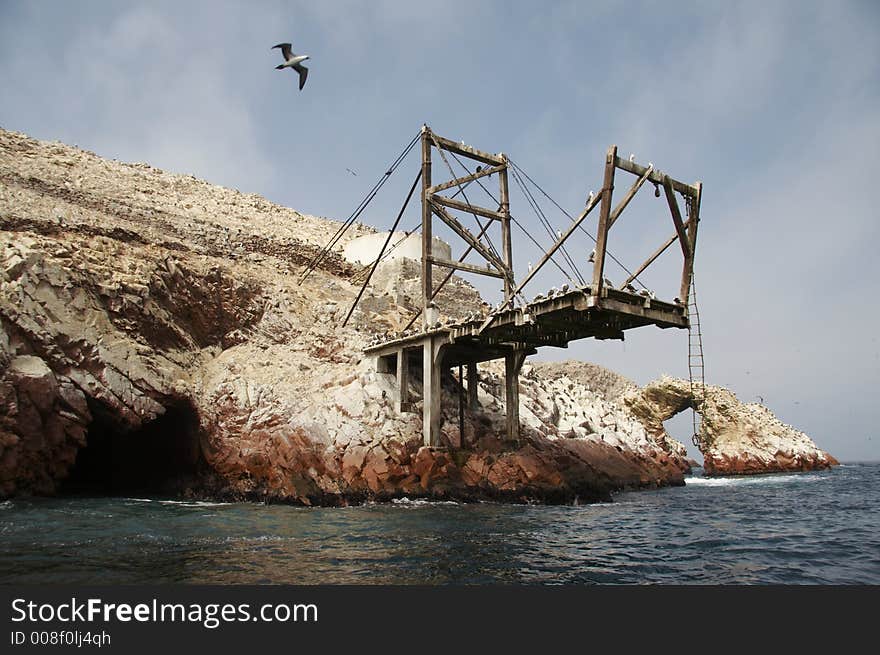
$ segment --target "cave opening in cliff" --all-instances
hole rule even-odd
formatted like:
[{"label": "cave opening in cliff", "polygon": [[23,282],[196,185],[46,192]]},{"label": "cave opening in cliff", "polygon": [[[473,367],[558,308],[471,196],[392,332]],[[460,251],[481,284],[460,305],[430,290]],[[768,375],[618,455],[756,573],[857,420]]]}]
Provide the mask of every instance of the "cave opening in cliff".
[{"label": "cave opening in cliff", "polygon": [[177,493],[196,477],[202,461],[198,432],[198,416],[194,407],[187,401],[169,404],[163,414],[135,429],[124,429],[115,413],[100,402],[89,400],[89,406],[93,419],[88,429],[86,446],[79,450],[75,463],[60,490],[62,494],[103,495],[109,496],[138,494],[149,495],[165,495]]}]

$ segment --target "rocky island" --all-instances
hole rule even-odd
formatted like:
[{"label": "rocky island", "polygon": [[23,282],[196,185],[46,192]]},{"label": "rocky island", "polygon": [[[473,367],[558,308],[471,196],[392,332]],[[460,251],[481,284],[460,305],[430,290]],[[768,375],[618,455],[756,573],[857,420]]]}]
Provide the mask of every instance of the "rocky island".
[{"label": "rocky island", "polygon": [[[462,448],[424,447],[420,413],[396,413],[392,399],[393,381],[362,353],[375,336],[399,330],[419,300],[415,266],[403,258],[377,276],[346,328],[340,326],[360,287],[364,267],[341,256],[348,241],[375,232],[357,224],[304,283],[297,285],[298,273],[337,229],[340,223],[275,205],[262,198],[140,164],[113,162],[83,150],[0,129],[0,496],[56,493],[80,489],[172,493],[199,497],[268,500],[307,504],[336,504],[409,497],[584,503],[608,498],[613,490],[681,484],[690,467],[685,447],[665,432],[663,421],[692,406],[703,416],[700,440],[707,475],[725,475],[825,468],[838,463],[801,432],[781,422],[763,405],[740,403],[732,392],[712,385],[695,394],[688,381],[663,376],[642,388],[606,369],[583,362],[526,362],[520,380],[521,442],[504,443],[503,366],[481,365],[477,408],[465,412],[464,433],[460,435],[454,379],[444,381],[443,439]],[[441,306],[465,313],[480,311],[483,299],[465,280],[455,277]],[[412,397],[420,397],[419,375],[411,375]]]}]

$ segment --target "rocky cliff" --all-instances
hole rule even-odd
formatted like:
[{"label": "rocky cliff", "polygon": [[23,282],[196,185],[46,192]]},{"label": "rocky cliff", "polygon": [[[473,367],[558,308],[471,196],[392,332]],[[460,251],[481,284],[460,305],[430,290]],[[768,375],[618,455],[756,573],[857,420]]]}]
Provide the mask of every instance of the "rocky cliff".
[{"label": "rocky cliff", "polygon": [[[465,416],[465,450],[432,449],[421,446],[421,414],[396,414],[391,401],[393,380],[361,355],[374,334],[401,328],[411,304],[406,285],[377,280],[346,329],[339,326],[358,290],[360,270],[334,253],[300,286],[296,275],[339,224],[274,205],[264,199],[150,167],[105,160],[89,152],[0,130],[0,495],[81,490],[114,492],[144,491],[334,504],[399,496],[563,502],[604,499],[616,488],[680,484],[688,467],[683,447],[656,426],[665,409],[630,399],[640,393],[636,386],[605,370],[578,363],[525,365],[521,382],[523,442],[517,449],[503,443],[503,393],[497,366],[481,366],[480,409]],[[447,293],[462,314],[480,310],[480,298],[466,282],[457,278]],[[444,439],[459,442],[453,380],[448,380]],[[725,462],[752,462],[718,446]],[[723,421],[718,419],[714,443],[723,444]],[[372,231],[356,224],[350,237]],[[420,396],[416,374],[412,394]]]},{"label": "rocky cliff", "polygon": [[742,404],[731,391],[717,386],[709,385],[692,388],[689,381],[664,376],[640,389],[628,390],[621,400],[645,426],[651,436],[659,441],[665,438],[664,421],[688,408],[694,408],[701,414],[701,427],[697,439],[704,458],[704,468],[707,475],[727,475],[811,470],[826,468],[839,464],[834,457],[818,448],[807,435],[780,421],[765,406],[755,403]]}]

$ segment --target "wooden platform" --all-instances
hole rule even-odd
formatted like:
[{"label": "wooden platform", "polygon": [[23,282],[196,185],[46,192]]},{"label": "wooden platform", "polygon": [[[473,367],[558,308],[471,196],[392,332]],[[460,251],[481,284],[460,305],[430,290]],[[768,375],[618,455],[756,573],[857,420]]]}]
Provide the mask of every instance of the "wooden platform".
[{"label": "wooden platform", "polygon": [[625,330],[651,325],[663,328],[688,328],[685,306],[614,289],[604,288],[600,299],[590,296],[590,287],[583,287],[498,313],[481,333],[480,328],[485,319],[481,317],[468,322],[451,324],[378,344],[366,349],[365,354],[376,356],[393,353],[401,349],[420,345],[429,334],[446,345],[445,364],[449,366],[503,358],[513,348],[531,355],[541,346],[566,347],[572,341],[587,338],[610,339],[623,339]]}]

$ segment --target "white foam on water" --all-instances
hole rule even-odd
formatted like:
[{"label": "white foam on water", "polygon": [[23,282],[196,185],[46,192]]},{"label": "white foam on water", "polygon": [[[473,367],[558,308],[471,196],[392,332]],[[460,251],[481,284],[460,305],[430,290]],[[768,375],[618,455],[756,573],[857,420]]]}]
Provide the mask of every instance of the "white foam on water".
[{"label": "white foam on water", "polygon": [[430,506],[445,505],[451,505],[456,506],[461,504],[455,501],[440,501],[424,499],[410,499],[406,497],[392,499],[391,502],[394,505],[408,507]]},{"label": "white foam on water", "polygon": [[166,500],[162,500],[158,503],[165,505],[172,505],[197,508],[204,507],[211,507],[232,505],[233,503],[202,501],[188,501]]},{"label": "white foam on water", "polygon": [[684,478],[686,486],[704,486],[715,487],[738,486],[787,484],[817,482],[823,479],[814,475],[793,473],[794,474],[723,477],[714,478],[710,477],[688,477]]}]

